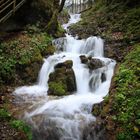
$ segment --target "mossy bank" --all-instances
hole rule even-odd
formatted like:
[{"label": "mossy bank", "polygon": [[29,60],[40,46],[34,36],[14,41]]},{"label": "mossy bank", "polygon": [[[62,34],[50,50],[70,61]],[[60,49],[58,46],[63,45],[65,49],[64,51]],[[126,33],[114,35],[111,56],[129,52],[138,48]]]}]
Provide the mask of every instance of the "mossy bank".
[{"label": "mossy bank", "polygon": [[139,76],[140,71],[139,66],[140,68],[140,44],[136,44],[138,45],[135,45],[133,50],[127,55],[125,57],[122,63],[118,65],[118,68],[115,75],[113,79],[112,86],[110,90],[109,96],[105,97],[104,103],[93,106],[93,114],[97,116],[97,118],[99,118],[104,122],[104,126],[106,130],[107,137],[109,137],[114,140],[114,139],[121,140],[136,140],[140,138],[140,109],[139,105],[140,103],[140,88],[139,90],[140,84],[140,78],[139,80],[140,74]]},{"label": "mossy bank", "polygon": [[[28,32],[22,32],[14,34],[8,38],[4,41],[0,43],[0,76],[1,74],[0,81],[0,97],[1,95],[0,102],[0,107],[2,111],[10,110],[12,106],[13,99],[11,95],[11,94],[15,87],[20,86],[26,84],[31,84],[36,82],[37,81],[38,73],[43,63],[43,58],[54,53],[56,47],[52,46],[51,42],[53,38],[51,36],[44,32],[37,33],[33,33],[30,29]],[[5,128],[2,132],[3,138],[8,139],[10,138],[15,140],[16,138],[15,137],[20,133],[17,131],[21,131],[23,122],[9,118],[10,117],[2,117],[0,116],[1,127],[6,126],[7,130],[6,132]],[[8,131],[12,130],[15,132],[15,136],[11,135],[8,135]],[[20,139],[30,139],[25,135],[24,132],[23,130],[22,132],[25,136],[22,138],[22,134],[19,138]],[[11,125],[11,121],[13,121],[17,124]],[[12,127],[16,125],[17,129],[16,129]],[[18,127],[17,125],[18,122]],[[24,125],[23,128],[24,130]],[[26,127],[25,130],[26,132]]]},{"label": "mossy bank", "polygon": [[97,120],[101,120],[102,124],[103,124],[106,131],[105,134],[107,134],[107,139],[116,140],[114,139],[122,140],[126,140],[140,139],[140,124],[139,120],[140,116],[139,110],[140,110],[139,104],[140,92],[139,87],[140,87],[139,83],[140,63],[140,35],[139,37],[140,29],[140,2],[138,1],[132,2],[131,0],[125,1],[115,0],[117,1],[109,0],[99,0],[94,3],[93,7],[82,14],[82,20],[78,23],[70,27],[70,31],[74,34],[78,34],[80,38],[86,38],[92,35],[101,36],[105,41],[105,56],[115,59],[117,62],[115,73],[110,90],[108,97],[105,97],[105,101],[98,105],[93,105],[93,115],[97,116]]}]

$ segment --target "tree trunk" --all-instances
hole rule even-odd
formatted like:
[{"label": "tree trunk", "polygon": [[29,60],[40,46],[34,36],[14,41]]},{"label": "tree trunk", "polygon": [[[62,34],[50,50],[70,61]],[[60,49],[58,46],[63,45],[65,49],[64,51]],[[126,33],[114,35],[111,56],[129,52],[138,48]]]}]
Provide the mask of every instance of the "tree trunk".
[{"label": "tree trunk", "polygon": [[60,5],[59,12],[61,12],[62,11],[65,4],[65,1],[67,0],[62,0]]}]

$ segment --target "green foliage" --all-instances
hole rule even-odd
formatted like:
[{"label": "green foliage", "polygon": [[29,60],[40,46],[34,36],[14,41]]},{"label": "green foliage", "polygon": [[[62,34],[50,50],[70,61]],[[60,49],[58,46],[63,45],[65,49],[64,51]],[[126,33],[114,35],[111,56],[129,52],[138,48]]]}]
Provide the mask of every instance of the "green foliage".
[{"label": "green foliage", "polygon": [[[140,45],[133,46],[134,49],[130,52],[130,54],[127,49],[126,50],[127,46],[133,45],[139,42],[140,38],[139,33],[140,35],[140,1],[135,0],[135,3],[131,0],[124,1],[120,0],[97,0],[91,9],[83,13],[82,16],[83,19],[78,23],[74,25],[70,28],[74,34],[80,33],[78,35],[82,38],[88,37],[90,35],[99,35],[104,38],[109,46],[112,41],[114,44],[119,42],[119,44],[114,50],[117,55],[123,56],[127,53],[129,53],[123,60],[120,60],[124,62],[120,66],[118,74],[115,77],[115,87],[112,91],[111,96],[105,100],[105,104],[108,104],[104,108],[103,114],[107,113],[108,116],[111,117],[117,127],[116,130],[119,133],[117,137],[119,140],[140,139],[140,112],[137,110],[140,110],[140,88],[139,90],[140,84]],[[123,54],[119,54],[120,51]],[[112,116],[108,115],[112,114]]]},{"label": "green foliage", "polygon": [[60,81],[58,82],[50,82],[49,85],[50,92],[54,93],[52,94],[54,95],[61,96],[66,95],[66,88],[64,84]]},{"label": "green foliage", "polygon": [[[54,47],[52,47],[53,49],[51,49],[47,46],[51,46],[52,37],[51,37],[45,33],[40,33],[38,34],[34,34],[31,36],[27,34],[26,34],[21,38],[3,43],[0,43],[0,76],[1,74],[0,80],[0,84],[9,83],[11,83],[11,81],[14,81],[15,76],[17,67],[19,67],[22,65],[28,65],[33,62],[38,62],[42,61],[43,57],[42,55],[45,54],[46,51],[48,55],[53,53],[54,49]],[[50,50],[50,53],[49,52]]]},{"label": "green foliage", "polygon": [[140,115],[140,106],[139,108],[140,100],[140,92],[139,88],[140,86],[138,72],[139,74],[140,59],[139,54],[140,56],[140,45],[136,45],[134,50],[129,53],[125,58],[125,60],[123,64],[121,64],[119,71],[119,72],[115,78],[116,86],[116,92],[114,97],[113,108],[115,114],[112,119],[117,123],[122,130],[122,132],[118,134],[117,139],[118,137],[118,140],[128,139],[129,140],[134,139],[140,137],[139,132],[140,134],[140,119],[139,121]]},{"label": "green foliage", "polygon": [[140,29],[139,28],[140,22],[139,18],[140,20],[140,8],[139,7],[137,8],[131,9],[129,10],[128,8],[127,14],[123,21],[123,28],[124,32],[128,33],[127,34],[127,36],[134,35],[135,36],[139,36]]},{"label": "green foliage", "polygon": [[65,31],[60,24],[58,24],[57,31],[55,35],[56,37],[60,37],[64,36]]},{"label": "green foliage", "polygon": [[11,116],[11,115],[8,111],[4,109],[0,109],[0,116],[1,120],[2,118],[6,119],[4,118],[10,118]]},{"label": "green foliage", "polygon": [[32,138],[32,135],[31,128],[22,121],[18,120],[12,120],[10,123],[12,127],[18,130],[22,131],[27,135],[28,139],[29,140],[33,139]]},{"label": "green foliage", "polygon": [[38,28],[39,24],[40,23],[36,23],[36,25],[28,25],[27,24],[26,29],[29,34],[40,33],[40,29]]},{"label": "green foliage", "polygon": [[122,132],[117,135],[117,140],[133,140],[130,138],[132,137],[127,134],[129,133],[124,133]]},{"label": "green foliage", "polygon": [[25,133],[28,139],[29,140],[33,139],[32,138],[32,132],[30,127],[22,121],[20,120],[15,120],[9,112],[4,108],[0,109],[0,119],[6,121],[8,126],[8,123],[11,127],[16,129]]},{"label": "green foliage", "polygon": [[[140,2],[138,2],[138,4],[133,7],[129,7],[125,5],[128,3],[120,0],[119,2],[115,1],[108,2],[110,3],[106,5],[107,1],[105,0],[98,0],[93,6],[90,10],[88,10],[82,14],[82,20],[79,22],[71,26],[70,29],[74,34],[77,34],[78,32],[79,37],[84,38],[94,34],[95,35],[99,35],[109,41],[121,40],[121,43],[130,44],[132,44],[131,45],[136,43],[139,42],[140,36],[139,38],[140,28],[139,29],[140,21]],[[120,32],[120,34],[118,37],[113,33],[117,33]],[[133,4],[135,4],[134,1]]]}]

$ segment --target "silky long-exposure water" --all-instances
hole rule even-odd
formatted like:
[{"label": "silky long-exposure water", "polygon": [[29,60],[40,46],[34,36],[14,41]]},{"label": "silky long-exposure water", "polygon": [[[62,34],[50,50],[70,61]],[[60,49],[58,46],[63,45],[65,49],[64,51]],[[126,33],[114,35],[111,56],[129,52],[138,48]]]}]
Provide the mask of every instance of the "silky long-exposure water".
[{"label": "silky long-exposure water", "polygon": [[[83,131],[90,123],[95,121],[96,119],[91,113],[92,106],[97,103],[103,101],[103,97],[107,95],[108,93],[115,64],[114,60],[107,58],[105,58],[103,53],[104,45],[103,40],[99,37],[92,36],[86,39],[79,40],[69,34],[68,27],[72,24],[77,22],[81,19],[79,14],[70,14],[71,17],[68,23],[63,25],[64,29],[68,32],[64,38],[60,38],[53,41],[53,43],[57,49],[56,53],[46,59],[44,59],[44,63],[39,73],[38,81],[36,85],[30,86],[19,87],[14,91],[14,95],[22,99],[22,104],[24,105],[24,109],[21,114],[21,119],[25,120],[32,126],[33,130],[33,139],[38,140],[83,140]],[[54,71],[54,66],[60,62],[64,62],[67,60],[73,60],[73,69],[75,74],[76,80],[77,91],[71,95],[60,97],[52,97],[47,95],[49,74]],[[86,57],[90,57],[98,59],[103,63],[103,67],[94,70],[90,70],[85,64],[81,63],[80,56],[85,55]],[[102,73],[105,77],[105,81],[102,80]]]}]

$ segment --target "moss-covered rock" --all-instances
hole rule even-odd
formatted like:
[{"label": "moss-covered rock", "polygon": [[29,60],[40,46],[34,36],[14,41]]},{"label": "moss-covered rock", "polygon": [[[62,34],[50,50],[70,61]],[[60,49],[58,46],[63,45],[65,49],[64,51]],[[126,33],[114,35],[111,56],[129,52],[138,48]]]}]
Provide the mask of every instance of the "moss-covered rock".
[{"label": "moss-covered rock", "polygon": [[48,94],[51,95],[58,95],[56,96],[68,95],[75,91],[76,91],[76,86],[75,75],[73,69],[72,70],[73,62],[70,60],[68,60],[62,63],[58,63],[55,67],[55,71],[54,72],[50,74],[49,79],[49,83],[48,81],[49,87]]},{"label": "moss-covered rock", "polygon": [[100,68],[104,66],[103,62],[99,59],[94,59],[92,58],[88,63],[88,65],[89,69],[93,69],[92,70]]},{"label": "moss-covered rock", "polygon": [[55,46],[51,45],[47,45],[46,43],[46,49],[45,47],[44,51],[41,52],[42,56],[46,56],[53,55],[56,49]]},{"label": "moss-covered rock", "polygon": [[74,63],[70,60],[68,60],[62,63],[58,63],[55,67],[55,69],[60,68],[65,68],[63,67],[70,69],[72,68],[73,64]]},{"label": "moss-covered rock", "polygon": [[64,85],[66,84],[64,84],[60,81],[56,81],[58,82],[49,82],[49,90],[48,94],[59,96],[61,96],[66,95],[67,89],[68,88]]}]

